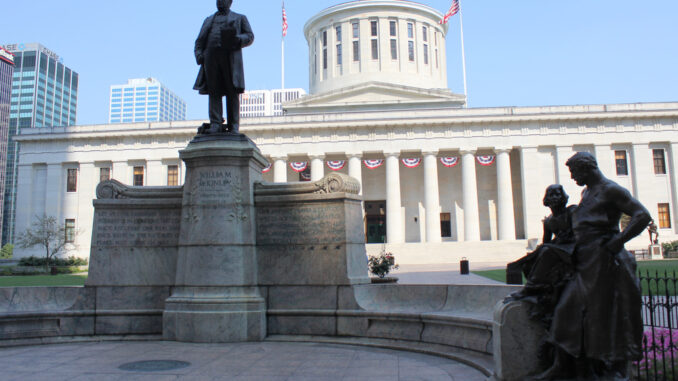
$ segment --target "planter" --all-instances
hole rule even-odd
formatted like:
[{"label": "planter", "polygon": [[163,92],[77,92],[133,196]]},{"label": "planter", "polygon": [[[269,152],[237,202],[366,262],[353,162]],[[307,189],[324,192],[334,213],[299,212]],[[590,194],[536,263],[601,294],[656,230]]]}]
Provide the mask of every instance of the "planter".
[{"label": "planter", "polygon": [[398,279],[397,277],[385,277],[381,278],[377,277],[372,277],[371,279],[371,283],[375,284],[388,283],[397,283]]}]

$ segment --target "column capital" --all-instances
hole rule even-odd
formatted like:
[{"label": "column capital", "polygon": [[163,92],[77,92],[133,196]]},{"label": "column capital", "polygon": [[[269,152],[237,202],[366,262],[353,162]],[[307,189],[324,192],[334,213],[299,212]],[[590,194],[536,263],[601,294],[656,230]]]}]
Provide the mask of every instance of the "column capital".
[{"label": "column capital", "polygon": [[439,150],[435,150],[430,149],[426,150],[422,150],[422,155],[425,156],[437,156],[439,152]]},{"label": "column capital", "polygon": [[277,154],[279,155],[270,155],[271,160],[276,161],[282,160],[283,161],[287,161],[288,157],[287,155]]},{"label": "column capital", "polygon": [[494,152],[497,154],[505,153],[509,153],[512,151],[513,147],[505,146],[499,146],[494,148]]},{"label": "column capital", "polygon": [[459,151],[461,155],[465,155],[469,154],[473,155],[477,152],[477,148],[469,147],[463,147],[459,149]]},{"label": "column capital", "polygon": [[399,151],[384,151],[383,154],[386,157],[384,158],[394,157],[399,158],[401,154],[401,152]]},{"label": "column capital", "polygon": [[89,161],[85,162],[81,162],[78,164],[82,167],[85,166],[89,166],[94,167],[95,165],[96,164],[92,161]]},{"label": "column capital", "polygon": [[355,158],[362,159],[363,155],[363,153],[361,152],[348,152],[347,151],[346,156],[348,159]]},{"label": "column capital", "polygon": [[324,153],[316,153],[310,154],[309,152],[308,157],[311,160],[324,160],[326,156]]}]

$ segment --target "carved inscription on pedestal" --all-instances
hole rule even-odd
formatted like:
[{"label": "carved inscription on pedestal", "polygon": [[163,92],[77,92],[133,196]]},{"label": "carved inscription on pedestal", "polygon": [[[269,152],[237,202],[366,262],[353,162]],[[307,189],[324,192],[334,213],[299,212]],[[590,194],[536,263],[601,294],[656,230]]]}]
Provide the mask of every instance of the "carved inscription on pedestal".
[{"label": "carved inscription on pedestal", "polygon": [[164,209],[157,210],[143,209],[121,209],[117,210],[99,209],[95,215],[95,229],[93,243],[98,247],[123,246],[140,247],[177,246],[178,238],[180,227],[180,210]]},{"label": "carved inscription on pedestal", "polygon": [[207,204],[219,204],[242,203],[243,199],[242,181],[239,175],[230,171],[225,169],[205,168],[196,168],[191,181],[191,198],[194,203]]},{"label": "carved inscription on pedestal", "polygon": [[292,207],[268,206],[257,206],[257,244],[305,244],[328,243],[342,243],[346,241],[345,220],[343,204],[313,203],[302,205],[296,205]]}]

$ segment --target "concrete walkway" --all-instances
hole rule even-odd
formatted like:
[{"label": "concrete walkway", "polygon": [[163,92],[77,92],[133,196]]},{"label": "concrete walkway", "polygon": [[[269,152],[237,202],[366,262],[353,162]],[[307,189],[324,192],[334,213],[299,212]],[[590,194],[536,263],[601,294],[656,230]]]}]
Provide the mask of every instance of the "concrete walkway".
[{"label": "concrete walkway", "polygon": [[478,381],[487,379],[479,371],[458,362],[443,358],[415,353],[357,346],[307,343],[283,343],[273,342],[226,344],[195,344],[157,341],[159,342],[113,342],[66,344],[8,348],[0,349],[0,379],[5,381],[32,380],[67,380],[71,381],[92,380],[103,381],[116,380],[215,380],[254,381],[328,381],[332,380],[405,381],[429,380],[434,381]]},{"label": "concrete walkway", "polygon": [[[442,264],[401,265],[399,269],[392,271],[389,276],[398,277],[398,284],[436,284],[440,285],[449,284],[464,284],[487,285],[500,285],[505,284],[472,273],[465,275],[460,275],[460,268],[459,264],[444,263]],[[492,269],[498,267],[471,267],[471,270],[483,270]]]}]

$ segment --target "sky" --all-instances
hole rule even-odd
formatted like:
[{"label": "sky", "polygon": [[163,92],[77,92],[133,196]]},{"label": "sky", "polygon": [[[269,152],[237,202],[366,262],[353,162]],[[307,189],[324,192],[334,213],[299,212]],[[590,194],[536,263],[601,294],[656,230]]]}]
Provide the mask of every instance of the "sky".
[{"label": "sky", "polygon": [[[508,1],[486,0],[462,0],[469,107],[488,107],[620,103],[678,101],[678,0],[649,0],[644,2],[625,0],[522,0]],[[107,123],[110,85],[126,83],[129,78],[155,77],[187,102],[187,120],[207,119],[207,97],[198,95],[192,88],[198,68],[193,57],[194,42],[204,19],[216,10],[216,0],[116,0],[112,1],[80,0],[25,0],[4,2],[0,24],[0,44],[39,42],[62,57],[64,64],[80,74],[77,125]],[[232,9],[247,16],[255,34],[255,43],[244,50],[246,85],[249,90],[281,88],[281,0],[235,0]],[[289,28],[286,40],[286,87],[308,89],[308,46],[303,33],[304,22],[323,9],[344,2],[340,0],[286,0]],[[440,85],[463,94],[459,15],[451,19],[447,37],[448,83]],[[452,0],[419,0],[444,14]]]}]

